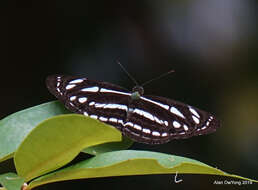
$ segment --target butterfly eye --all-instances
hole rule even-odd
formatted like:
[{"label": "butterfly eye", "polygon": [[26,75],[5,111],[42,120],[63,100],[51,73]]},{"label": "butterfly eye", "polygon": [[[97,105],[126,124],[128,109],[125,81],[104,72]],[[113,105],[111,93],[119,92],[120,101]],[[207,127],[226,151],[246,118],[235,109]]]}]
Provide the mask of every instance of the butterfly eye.
[{"label": "butterfly eye", "polygon": [[138,92],[141,97],[144,93],[144,90],[142,86],[136,85],[138,86],[135,86],[132,90],[132,92]]}]

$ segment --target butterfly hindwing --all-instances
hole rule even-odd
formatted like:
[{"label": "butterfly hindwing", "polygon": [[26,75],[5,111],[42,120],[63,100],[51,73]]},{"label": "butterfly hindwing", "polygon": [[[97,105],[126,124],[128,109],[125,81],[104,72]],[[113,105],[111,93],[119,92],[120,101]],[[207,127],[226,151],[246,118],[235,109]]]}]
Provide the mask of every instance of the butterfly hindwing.
[{"label": "butterfly hindwing", "polygon": [[215,117],[208,113],[192,106],[176,101],[167,98],[155,96],[145,96],[146,98],[156,102],[158,102],[164,105],[168,105],[169,106],[163,109],[156,109],[163,117],[168,118],[169,128],[171,138],[188,138],[195,135],[207,134],[215,131],[218,126],[219,128],[219,123],[217,119]]},{"label": "butterfly hindwing", "polygon": [[124,129],[124,133],[137,141],[142,141],[147,142],[150,144],[158,144],[167,142],[173,139],[177,139],[188,138],[195,135],[207,134],[215,131],[218,126],[218,121],[212,116],[208,113],[201,110],[185,104],[176,101],[161,97],[153,96],[142,96],[141,99],[131,103],[130,107],[132,111],[129,115],[123,129]]}]

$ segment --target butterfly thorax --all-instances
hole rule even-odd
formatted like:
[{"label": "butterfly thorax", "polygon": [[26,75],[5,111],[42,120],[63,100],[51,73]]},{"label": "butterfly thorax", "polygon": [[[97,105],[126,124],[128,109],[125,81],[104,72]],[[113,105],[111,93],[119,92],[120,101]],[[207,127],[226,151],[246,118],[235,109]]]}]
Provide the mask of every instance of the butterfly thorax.
[{"label": "butterfly thorax", "polygon": [[142,86],[137,86],[139,85],[135,86],[132,90],[131,98],[134,100],[140,99],[140,97],[144,94],[144,90]]}]

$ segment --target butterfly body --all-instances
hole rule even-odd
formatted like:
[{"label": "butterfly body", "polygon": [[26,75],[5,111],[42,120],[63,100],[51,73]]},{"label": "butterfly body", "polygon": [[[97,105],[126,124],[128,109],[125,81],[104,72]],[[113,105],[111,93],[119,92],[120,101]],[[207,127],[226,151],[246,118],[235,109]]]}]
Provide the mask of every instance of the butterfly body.
[{"label": "butterfly body", "polygon": [[150,144],[162,144],[174,139],[188,138],[193,136],[211,133],[215,131],[219,126],[219,122],[215,117],[208,113],[201,110],[177,101],[162,97],[154,96],[143,96],[144,89],[139,86],[134,87],[131,93],[116,85],[105,82],[101,82],[87,79],[88,78],[80,78],[69,76],[58,75],[48,76],[46,83],[50,92],[58,98],[70,111],[94,118],[111,125],[118,129],[125,135],[138,142]]}]

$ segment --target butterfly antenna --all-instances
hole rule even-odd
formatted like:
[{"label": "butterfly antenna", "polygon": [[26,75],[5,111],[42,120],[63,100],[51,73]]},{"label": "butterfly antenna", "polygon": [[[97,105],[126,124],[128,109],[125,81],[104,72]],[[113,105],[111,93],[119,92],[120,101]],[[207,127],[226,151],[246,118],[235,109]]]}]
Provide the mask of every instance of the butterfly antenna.
[{"label": "butterfly antenna", "polygon": [[159,76],[148,81],[144,82],[141,86],[145,86],[145,85],[150,83],[154,81],[164,77],[170,74],[171,73],[176,72],[173,70],[171,70],[167,72],[162,74],[162,75]]},{"label": "butterfly antenna", "polygon": [[132,81],[138,86],[139,86],[138,82],[131,76],[133,75],[130,75],[130,74],[118,60],[117,63],[123,70]]}]

